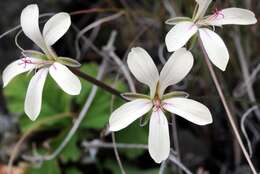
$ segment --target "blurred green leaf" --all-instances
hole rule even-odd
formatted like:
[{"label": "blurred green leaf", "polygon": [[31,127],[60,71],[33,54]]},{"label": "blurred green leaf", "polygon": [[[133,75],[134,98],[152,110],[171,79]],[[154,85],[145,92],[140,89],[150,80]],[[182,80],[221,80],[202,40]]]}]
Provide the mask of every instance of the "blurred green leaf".
[{"label": "blurred green leaf", "polygon": [[[147,126],[145,127],[140,127],[139,124],[139,120],[138,120],[136,121],[126,128],[118,132],[116,132],[116,142],[119,143],[140,144],[147,144],[148,134]],[[128,158],[133,159],[139,156],[144,153],[145,150],[141,149],[120,149],[120,153],[124,153]]]},{"label": "blurred green leaf", "polygon": [[[81,94],[75,97],[76,101],[76,103],[82,106],[84,103],[91,89],[92,85],[92,84],[87,81],[83,79],[79,79],[81,80],[82,87]],[[80,69],[83,72],[88,73],[86,74],[93,76],[91,77],[96,77],[98,70],[98,65],[96,64],[83,64]]]},{"label": "blurred green leaf", "polygon": [[[75,161],[79,159],[81,153],[77,145],[78,140],[79,138],[78,134],[75,134],[70,140],[68,144],[65,147],[61,153],[60,157],[63,162],[66,163],[70,161]],[[53,145],[53,149],[56,149],[60,145],[67,135],[70,128],[69,126],[67,130],[66,128],[58,137],[53,140],[51,144]]]},{"label": "blurred green leaf", "polygon": [[66,169],[66,174],[81,174],[81,172],[75,168],[71,168],[67,170]]},{"label": "blurred green leaf", "polygon": [[31,168],[28,173],[29,174],[60,174],[61,172],[57,161],[56,160],[52,160],[50,161],[45,161],[41,167],[39,168]]},{"label": "blurred green leaf", "polygon": [[[53,116],[53,115],[70,111],[70,105],[72,97],[61,90],[55,82],[50,76],[48,76],[45,83],[43,92],[43,96],[41,112],[38,118],[37,117],[37,121],[39,121],[47,117]],[[24,102],[28,84],[30,80],[32,75],[29,77],[25,75],[20,75],[11,82],[4,90],[5,95],[7,98],[8,104],[8,108],[11,112],[18,113],[23,113],[22,116],[19,121],[21,126],[22,131],[23,131],[29,126],[33,123],[24,113]],[[66,124],[67,123],[67,119],[66,119],[59,121],[58,125],[55,122],[55,126],[62,125]],[[53,125],[51,121],[48,125]]]},{"label": "blurred green leaf", "polygon": [[[81,128],[87,128],[102,129],[107,124],[111,111],[111,109],[112,95],[105,91],[101,89],[98,89],[97,93],[93,102],[91,105],[86,117],[82,122],[81,124]],[[76,97],[76,102],[81,106],[83,106],[92,87],[92,84],[89,83],[84,80],[82,80],[82,90],[81,95]],[[81,71],[82,71],[94,77],[97,75],[98,70],[98,66],[95,64],[85,64],[81,67]],[[116,88],[120,91],[124,91],[126,90],[126,86],[123,82],[117,81],[115,84],[115,88]],[[114,99],[114,104],[117,106],[122,104],[122,100],[117,98]],[[104,82],[109,85],[110,84],[114,82],[115,81],[108,80]]]},{"label": "blurred green leaf", "polygon": [[28,84],[29,84],[30,77],[29,77],[25,75],[21,75],[17,77],[10,82],[7,87],[4,88],[4,93],[7,99],[8,104],[7,106],[10,112],[17,113],[23,113],[24,111],[24,104],[25,96]]},{"label": "blurred green leaf", "polygon": [[[138,173],[145,174],[157,174],[159,173],[159,169],[153,169],[145,170],[139,169],[133,166],[130,166],[132,165],[125,162],[124,163],[124,168],[127,174],[140,174]],[[116,161],[108,160],[107,160],[104,165],[105,167],[109,168],[112,172],[114,174],[121,174],[120,168],[119,167]]]}]

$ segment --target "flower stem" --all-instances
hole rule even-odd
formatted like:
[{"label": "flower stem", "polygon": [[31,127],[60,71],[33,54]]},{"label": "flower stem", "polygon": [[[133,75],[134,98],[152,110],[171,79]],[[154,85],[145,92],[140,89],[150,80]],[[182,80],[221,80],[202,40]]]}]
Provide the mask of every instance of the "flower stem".
[{"label": "flower stem", "polygon": [[126,100],[121,96],[121,92],[109,86],[101,81],[96,79],[97,78],[92,77],[89,75],[83,72],[76,68],[72,68],[71,66],[70,70],[78,76],[97,86],[110,93],[113,95],[114,95],[124,100]]},{"label": "flower stem", "polygon": [[229,122],[234,133],[235,137],[238,142],[243,153],[246,159],[253,174],[257,174],[256,170],[245,147],[242,140],[238,129],[236,125],[232,114],[227,103],[227,101],[221,88],[220,83],[217,77],[212,65],[204,48],[200,39],[199,40],[199,45],[203,53],[205,60],[206,63],[210,72],[210,74],[215,85],[218,93],[220,97],[222,103],[226,112]]},{"label": "flower stem", "polygon": [[[181,156],[179,144],[178,130],[177,126],[176,117],[173,113],[172,115],[172,132],[173,144],[174,148],[177,153],[176,157],[179,162],[181,162]],[[176,173],[181,174],[182,174],[182,170],[181,168],[177,166],[177,170],[178,172]]]}]

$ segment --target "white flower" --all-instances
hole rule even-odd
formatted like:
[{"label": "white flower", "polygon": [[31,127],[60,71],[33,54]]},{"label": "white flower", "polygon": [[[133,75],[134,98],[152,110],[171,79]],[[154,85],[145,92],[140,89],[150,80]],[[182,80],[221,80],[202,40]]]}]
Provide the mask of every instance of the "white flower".
[{"label": "white flower", "polygon": [[170,150],[170,143],[168,123],[165,113],[167,111],[179,115],[187,120],[199,125],[204,125],[212,123],[212,117],[210,112],[206,106],[196,101],[186,98],[188,93],[175,91],[167,94],[163,94],[168,86],[173,85],[181,81],[190,71],[194,61],[191,53],[184,48],[182,48],[173,53],[159,74],[159,73],[152,59],[144,49],[138,47],[132,49],[128,56],[127,62],[130,70],[137,80],[149,86],[150,90],[150,96],[144,95],[143,94],[129,93],[124,94],[125,98],[127,98],[131,101],[123,105],[113,112],[109,121],[110,131],[117,131],[126,127],[137,119],[152,110],[149,126],[149,138],[148,143],[149,153],[155,162],[159,163],[168,158]]},{"label": "white flower", "polygon": [[22,53],[23,57],[20,59],[13,62],[5,68],[2,75],[4,87],[14,78],[18,75],[25,72],[29,71],[30,72],[34,70],[37,71],[30,81],[27,91],[24,108],[26,113],[31,120],[35,120],[40,113],[42,100],[42,94],[45,81],[48,73],[50,73],[51,76],[61,88],[63,90],[67,93],[71,95],[78,95],[81,90],[81,84],[79,79],[65,66],[63,64],[71,66],[75,66],[79,64],[70,58],[62,57],[57,57],[51,46],[65,34],[69,28],[71,24],[71,20],[69,14],[65,13],[59,13],[50,18],[46,23],[43,29],[43,33],[40,32],[38,20],[39,14],[39,10],[37,5],[33,4],[28,6],[22,11],[20,20],[22,29],[26,36],[31,39],[34,43],[40,47],[45,54],[35,51],[26,50]]},{"label": "white flower", "polygon": [[175,51],[180,48],[184,46],[187,42],[194,34],[198,32],[204,48],[213,64],[219,68],[223,71],[225,70],[229,59],[229,54],[227,49],[221,37],[214,32],[207,28],[210,26],[216,26],[220,27],[223,25],[233,24],[240,25],[246,25],[255,24],[257,21],[255,17],[254,13],[249,10],[238,8],[229,8],[221,10],[215,10],[214,14],[205,16],[206,11],[212,0],[196,0],[197,4],[194,14],[193,18],[191,19],[187,17],[178,17],[167,20],[166,23],[172,25],[176,25],[167,33],[165,40],[167,48],[169,52]]}]

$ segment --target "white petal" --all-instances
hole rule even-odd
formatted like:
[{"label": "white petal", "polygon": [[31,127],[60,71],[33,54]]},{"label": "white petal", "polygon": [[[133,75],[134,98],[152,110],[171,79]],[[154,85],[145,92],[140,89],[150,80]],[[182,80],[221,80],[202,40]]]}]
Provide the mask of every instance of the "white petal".
[{"label": "white petal", "polygon": [[39,17],[39,10],[37,5],[35,4],[31,4],[33,5],[29,5],[25,8],[23,10],[21,14],[20,20],[22,29],[25,35],[29,38],[45,52],[47,52],[47,48],[46,47],[41,33],[39,27],[39,21],[38,23]]},{"label": "white petal", "polygon": [[184,118],[189,121],[199,125],[204,125],[212,123],[212,117],[210,112],[208,108],[204,105],[194,100],[183,98],[176,97],[176,98],[167,99],[163,101],[163,108],[168,111],[172,113],[176,114]]},{"label": "white petal", "polygon": [[71,95],[77,95],[80,93],[81,89],[81,83],[77,76],[72,73],[67,67],[57,62],[53,64],[49,69],[50,74],[52,77],[60,87],[63,91]]},{"label": "white petal", "polygon": [[186,48],[182,48],[173,53],[164,66],[160,74],[159,87],[159,91],[161,97],[168,86],[173,85],[181,81],[190,71],[193,65],[194,60],[192,55],[191,52],[187,51]]},{"label": "white petal", "polygon": [[127,63],[131,72],[135,76],[137,80],[149,86],[150,88],[152,98],[153,97],[155,92],[157,83],[159,79],[159,74],[157,69],[152,59],[148,53],[142,48],[140,47],[135,47],[137,48],[132,48],[130,53],[128,55]]},{"label": "white petal", "polygon": [[149,128],[149,132],[148,149],[151,156],[156,163],[160,163],[168,158],[170,151],[170,144],[169,131],[168,122],[166,117],[163,112],[159,109],[158,111],[154,111],[152,114],[150,121]]},{"label": "white petal", "polygon": [[3,81],[3,85],[4,87],[14,78],[18,75],[27,71],[29,71],[35,68],[37,65],[36,63],[41,61],[40,59],[32,58],[24,58],[17,60],[8,65],[4,70],[2,74]]},{"label": "white petal", "polygon": [[196,20],[203,17],[205,14],[209,6],[212,1],[213,0],[196,0],[196,1],[198,4],[198,9],[196,13],[196,15],[194,19],[195,20]]},{"label": "white petal", "polygon": [[69,28],[71,24],[71,19],[69,14],[67,13],[62,12],[60,13],[59,13],[50,18],[46,23],[43,30],[43,37],[47,45],[50,46],[52,45],[58,40],[66,33]]},{"label": "white petal", "polygon": [[169,52],[172,52],[177,50],[184,46],[193,35],[198,31],[198,27],[192,22],[180,22],[171,29],[167,34],[165,40],[166,45]]},{"label": "white petal", "polygon": [[41,109],[42,99],[42,94],[44,85],[48,72],[48,68],[44,68],[42,69],[41,69],[34,75],[30,81],[27,91],[25,100],[25,104],[24,106],[25,112],[32,121],[36,120],[36,119],[40,113]]},{"label": "white petal", "polygon": [[251,11],[246,9],[236,8],[226,8],[228,9],[224,9],[218,12],[218,14],[214,14],[210,16],[206,19],[208,24],[211,25],[219,26],[231,24],[242,25],[247,25],[254,24],[258,21],[257,20],[254,13]]},{"label": "white petal", "polygon": [[214,32],[206,28],[201,28],[203,29],[199,29],[199,34],[204,48],[207,53],[209,58],[215,66],[216,66],[223,71],[225,71],[227,65],[229,60],[229,54],[225,44],[219,35],[218,35]]},{"label": "white petal", "polygon": [[153,105],[151,101],[147,99],[137,99],[123,105],[114,111],[110,117],[109,122],[109,127],[110,131],[117,131],[122,129],[126,127],[140,117],[145,114],[151,109]]}]

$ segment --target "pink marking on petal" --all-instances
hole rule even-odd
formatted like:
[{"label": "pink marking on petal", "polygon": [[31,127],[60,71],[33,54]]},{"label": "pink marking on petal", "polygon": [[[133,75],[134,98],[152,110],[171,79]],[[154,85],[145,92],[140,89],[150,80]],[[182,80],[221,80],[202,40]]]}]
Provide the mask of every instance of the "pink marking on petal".
[{"label": "pink marking on petal", "polygon": [[222,10],[220,10],[216,8],[215,8],[213,12],[213,16],[212,14],[209,18],[209,20],[217,20],[215,19],[219,20],[217,19],[223,19],[224,17],[224,13],[223,15]]},{"label": "pink marking on petal", "polygon": [[26,68],[26,65],[29,64],[33,64],[33,62],[29,59],[28,61],[27,57],[23,57],[22,59],[21,57],[21,61],[23,62],[17,64],[20,65],[24,65],[24,68]]},{"label": "pink marking on petal", "polygon": [[52,65],[55,70],[57,70],[57,68],[54,64]]},{"label": "pink marking on petal", "polygon": [[190,30],[195,26],[197,25],[195,24],[193,24],[187,29]]}]

